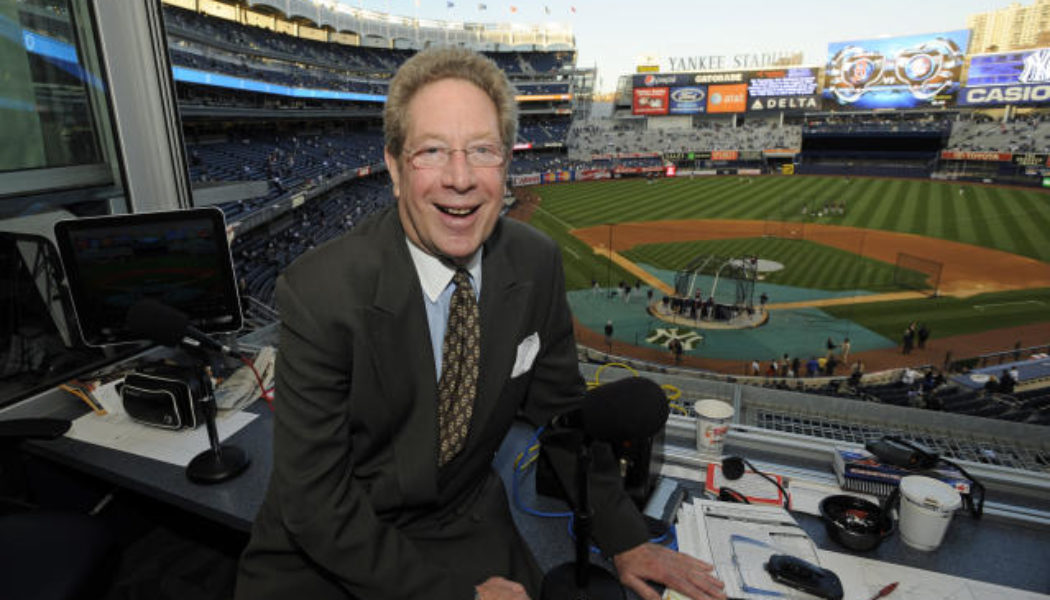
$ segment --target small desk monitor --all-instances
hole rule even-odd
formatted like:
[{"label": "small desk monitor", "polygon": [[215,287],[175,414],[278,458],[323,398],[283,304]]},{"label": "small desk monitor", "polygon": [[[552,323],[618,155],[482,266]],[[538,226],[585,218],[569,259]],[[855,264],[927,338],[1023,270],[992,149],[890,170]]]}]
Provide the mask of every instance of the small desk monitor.
[{"label": "small desk monitor", "polygon": [[237,331],[242,326],[242,317],[223,213],[217,207],[185,210],[83,218],[55,223],[56,242],[67,278],[80,331],[85,344],[93,346],[145,341],[125,328],[127,311],[141,299],[154,299],[187,314],[193,327],[208,333]]}]

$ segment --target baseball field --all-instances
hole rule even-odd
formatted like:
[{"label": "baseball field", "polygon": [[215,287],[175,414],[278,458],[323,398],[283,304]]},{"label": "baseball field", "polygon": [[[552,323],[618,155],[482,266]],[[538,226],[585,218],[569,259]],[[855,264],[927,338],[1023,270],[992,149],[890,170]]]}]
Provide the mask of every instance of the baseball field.
[{"label": "baseball field", "polygon": [[[568,289],[584,291],[595,282],[612,289],[621,281],[642,283],[666,292],[675,272],[701,256],[755,256],[779,265],[778,270],[761,275],[755,294],[768,293],[771,311],[817,311],[832,324],[831,333],[857,328],[872,333],[870,348],[894,346],[902,329],[913,319],[927,323],[935,339],[1019,327],[1050,324],[1050,193],[1041,190],[921,180],[786,176],[749,177],[729,176],[693,179],[627,180],[550,185],[531,188],[517,214],[552,236],[562,245]],[[902,253],[936,269],[936,277],[911,272],[897,264]],[[610,313],[589,317],[583,313],[595,310],[582,301],[572,302],[578,320],[587,327],[595,327]],[[731,343],[717,348],[699,346],[697,352],[714,356]]]}]

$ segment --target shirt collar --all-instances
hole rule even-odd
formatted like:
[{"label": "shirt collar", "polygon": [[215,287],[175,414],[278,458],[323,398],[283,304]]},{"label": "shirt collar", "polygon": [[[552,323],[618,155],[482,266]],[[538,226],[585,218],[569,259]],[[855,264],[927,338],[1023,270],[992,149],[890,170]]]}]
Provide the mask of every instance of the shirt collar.
[{"label": "shirt collar", "polygon": [[[406,236],[406,242],[424,293],[431,302],[436,302],[441,293],[452,281],[455,269],[434,256],[425,252],[417,246]],[[478,248],[465,267],[471,276],[476,293],[480,291],[481,281],[481,268],[482,248]]]}]

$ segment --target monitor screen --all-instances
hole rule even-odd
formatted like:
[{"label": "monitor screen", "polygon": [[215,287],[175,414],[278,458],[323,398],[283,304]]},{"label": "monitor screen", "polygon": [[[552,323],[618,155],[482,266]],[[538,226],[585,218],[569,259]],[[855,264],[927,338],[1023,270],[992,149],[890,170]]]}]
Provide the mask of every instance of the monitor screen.
[{"label": "monitor screen", "polygon": [[140,300],[148,298],[161,302],[187,314],[192,325],[205,332],[228,332],[240,329],[242,322],[239,300],[223,213],[217,207],[68,220],[55,223],[56,240],[67,278],[80,331],[86,345],[101,345],[146,341],[125,329],[127,311]]}]

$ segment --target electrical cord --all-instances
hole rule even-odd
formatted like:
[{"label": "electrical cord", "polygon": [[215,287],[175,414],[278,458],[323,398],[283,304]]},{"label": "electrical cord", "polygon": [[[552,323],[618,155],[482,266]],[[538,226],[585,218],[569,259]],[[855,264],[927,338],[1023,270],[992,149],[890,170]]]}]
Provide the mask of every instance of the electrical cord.
[{"label": "electrical cord", "polygon": [[241,361],[250,368],[256,379],[260,392],[261,397],[266,401],[271,411],[275,410],[274,409],[272,389],[268,390],[266,389],[262,378],[255,366],[253,361],[247,358],[242,356]]},{"label": "electrical cord", "polygon": [[[512,468],[512,494],[515,507],[525,513],[534,516],[544,518],[567,518],[570,539],[576,541],[573,533],[574,515],[573,511],[550,512],[538,510],[524,505],[520,493],[520,483],[528,468],[534,465],[538,458],[541,445],[539,439],[546,427],[538,427],[526,444],[524,449],[516,455]],[[672,538],[672,544],[677,548],[677,539],[672,525],[663,535],[648,540],[652,543],[662,544],[667,538],[669,531]],[[589,547],[592,553],[600,553],[599,549],[593,545]]]}]

